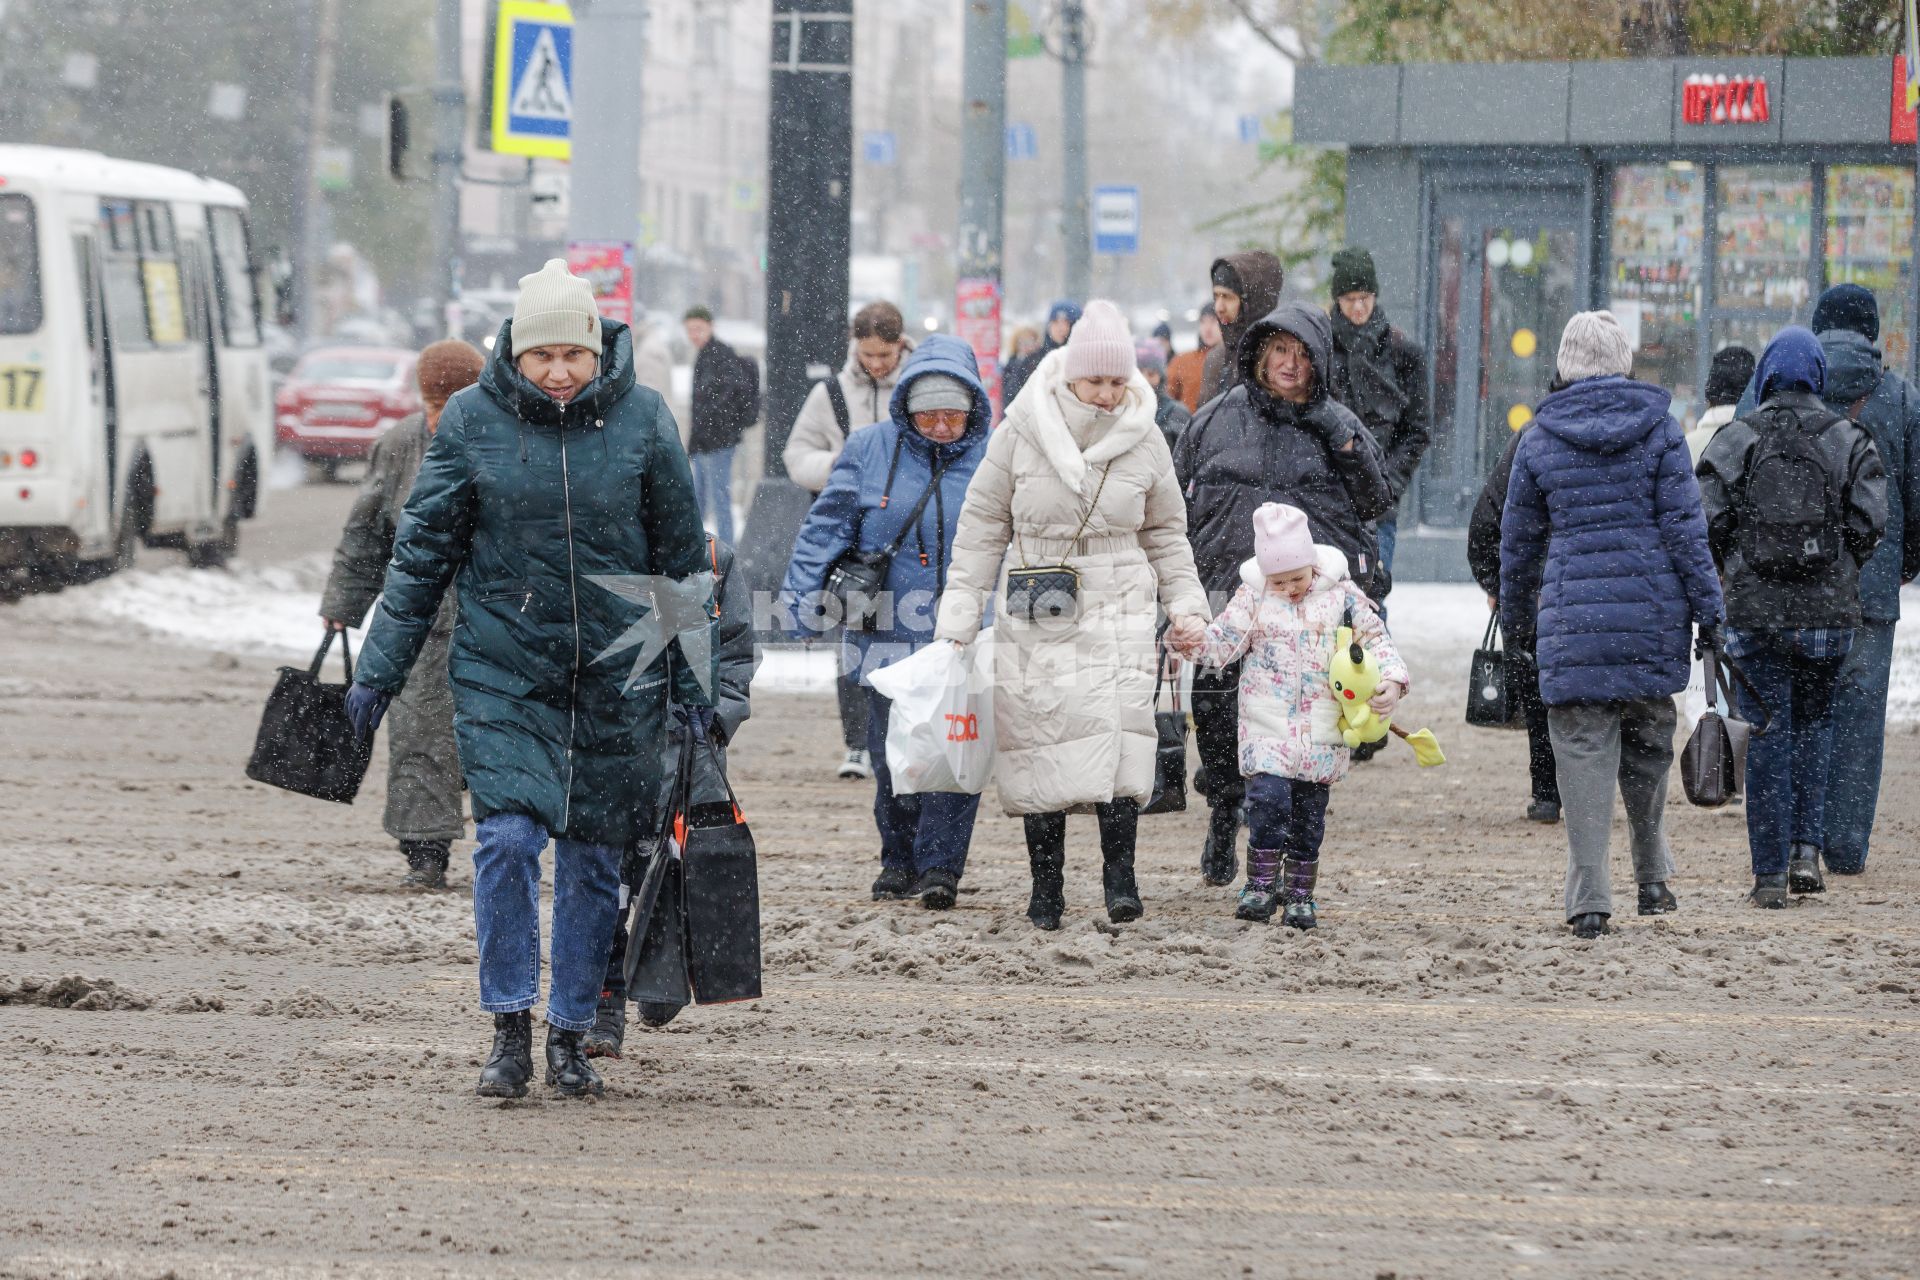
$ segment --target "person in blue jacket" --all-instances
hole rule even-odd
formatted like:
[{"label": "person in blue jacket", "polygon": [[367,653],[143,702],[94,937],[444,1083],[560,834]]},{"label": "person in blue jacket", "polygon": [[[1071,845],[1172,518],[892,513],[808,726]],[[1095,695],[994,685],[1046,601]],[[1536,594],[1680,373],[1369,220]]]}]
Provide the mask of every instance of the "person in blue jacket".
[{"label": "person in blue jacket", "polygon": [[871,888],[875,901],[919,897],[928,909],[951,908],[965,864],[979,797],[960,794],[895,795],[884,755],[890,702],[871,688],[868,676],[930,642],[966,491],[986,449],[992,411],[970,346],[951,337],[936,334],[911,355],[891,396],[889,420],[854,430],[798,535],[781,596],[798,638],[817,639],[829,632],[839,604],[823,597],[830,566],[849,549],[878,553],[900,543],[887,571],[884,606],[875,631],[847,631],[847,666],[857,671],[870,703],[869,744],[876,781],[875,818],[881,842],[882,871]]},{"label": "person in blue jacket", "polygon": [[[1875,295],[1858,284],[1839,284],[1822,293],[1810,322],[1828,367],[1822,398],[1828,410],[1851,417],[1870,432],[1886,472],[1886,535],[1859,575],[1860,620],[1833,694],[1832,764],[1826,792],[1823,828],[1825,870],[1844,876],[1865,872],[1880,790],[1895,628],[1901,616],[1901,587],[1920,576],[1920,391],[1886,365],[1879,345],[1880,317]],[[1757,408],[1756,380],[1740,404],[1742,417]]]},{"label": "person in blue jacket", "polygon": [[1564,913],[1579,938],[1606,933],[1612,909],[1608,850],[1616,781],[1627,809],[1641,915],[1669,913],[1678,905],[1666,884],[1673,869],[1663,817],[1677,716],[1672,696],[1686,687],[1692,628],[1713,640],[1723,619],[1723,601],[1708,542],[1700,490],[1667,391],[1631,379],[1632,349],[1611,312],[1574,315],[1563,333],[1557,360],[1558,377],[1516,450],[1502,519],[1499,606],[1507,635],[1535,635],[1541,695],[1545,702],[1570,846]]}]

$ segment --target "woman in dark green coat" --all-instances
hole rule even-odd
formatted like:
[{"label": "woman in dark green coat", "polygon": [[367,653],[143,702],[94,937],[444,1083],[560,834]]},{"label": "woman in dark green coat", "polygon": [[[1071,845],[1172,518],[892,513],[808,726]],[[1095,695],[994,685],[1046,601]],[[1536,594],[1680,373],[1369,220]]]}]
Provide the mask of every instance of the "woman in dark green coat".
[{"label": "woman in dark green coat", "polygon": [[668,688],[646,674],[677,644],[674,697],[702,733],[712,728],[711,574],[689,466],[670,412],[656,393],[635,383],[629,330],[600,318],[589,286],[557,259],[523,280],[513,319],[504,325],[480,384],[451,398],[405,509],[383,592],[347,704],[358,729],[369,734],[421,652],[445,590],[455,588],[460,606],[449,663],[460,757],[477,825],[474,891],[482,1008],[495,1016],[495,1043],[477,1090],[484,1096],[522,1096],[531,1076],[531,1020],[540,967],[538,909],[539,856],[550,838],[556,841],[547,1052],[547,1082],[566,1096],[603,1091],[581,1049],[581,1032],[591,1029],[617,912],[622,849],[651,828],[653,796],[658,796]]}]

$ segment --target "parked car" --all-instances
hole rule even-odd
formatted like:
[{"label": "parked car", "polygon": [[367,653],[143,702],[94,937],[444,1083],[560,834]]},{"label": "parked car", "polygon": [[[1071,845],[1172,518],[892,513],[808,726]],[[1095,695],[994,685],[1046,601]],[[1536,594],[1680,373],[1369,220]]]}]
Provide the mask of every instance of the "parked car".
[{"label": "parked car", "polygon": [[415,353],[406,349],[352,346],[319,348],[304,354],[276,397],[276,437],[279,445],[318,466],[328,480],[334,479],[340,462],[367,460],[377,439],[397,422],[422,408],[415,379]]}]

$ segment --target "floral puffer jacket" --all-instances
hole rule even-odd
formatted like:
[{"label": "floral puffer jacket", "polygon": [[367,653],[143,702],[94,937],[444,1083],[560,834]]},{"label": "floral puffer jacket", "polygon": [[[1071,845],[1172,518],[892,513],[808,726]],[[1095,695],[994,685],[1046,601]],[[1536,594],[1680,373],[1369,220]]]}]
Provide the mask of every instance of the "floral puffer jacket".
[{"label": "floral puffer jacket", "polygon": [[1206,666],[1220,667],[1245,657],[1239,687],[1239,755],[1242,775],[1263,774],[1316,783],[1339,782],[1349,770],[1351,754],[1337,731],[1338,709],[1329,681],[1336,632],[1350,609],[1356,635],[1380,665],[1382,678],[1410,688],[1408,671],[1371,602],[1348,577],[1346,555],[1336,548],[1321,545],[1314,586],[1298,606],[1267,590],[1265,577],[1251,559],[1241,569],[1242,584],[1227,607],[1208,628],[1203,641],[1182,651],[1182,656]]}]

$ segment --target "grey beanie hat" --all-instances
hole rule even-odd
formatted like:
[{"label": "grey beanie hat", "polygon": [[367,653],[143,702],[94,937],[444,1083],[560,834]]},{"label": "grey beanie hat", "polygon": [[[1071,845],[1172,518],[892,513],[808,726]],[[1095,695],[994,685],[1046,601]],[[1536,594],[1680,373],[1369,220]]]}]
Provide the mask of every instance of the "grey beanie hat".
[{"label": "grey beanie hat", "polygon": [[918,376],[912,383],[908,392],[908,409],[910,413],[946,410],[971,411],[974,404],[972,392],[965,382],[950,375],[938,373],[929,373]]},{"label": "grey beanie hat", "polygon": [[603,348],[601,318],[590,282],[571,274],[565,259],[550,259],[540,271],[522,277],[512,319],[512,354],[514,358],[535,347],[564,344],[585,347],[599,355]]},{"label": "grey beanie hat", "polygon": [[1609,310],[1576,313],[1568,322],[1563,332],[1557,355],[1557,370],[1562,380],[1569,383],[1606,375],[1630,375],[1634,356],[1631,347],[1618,321]]}]

